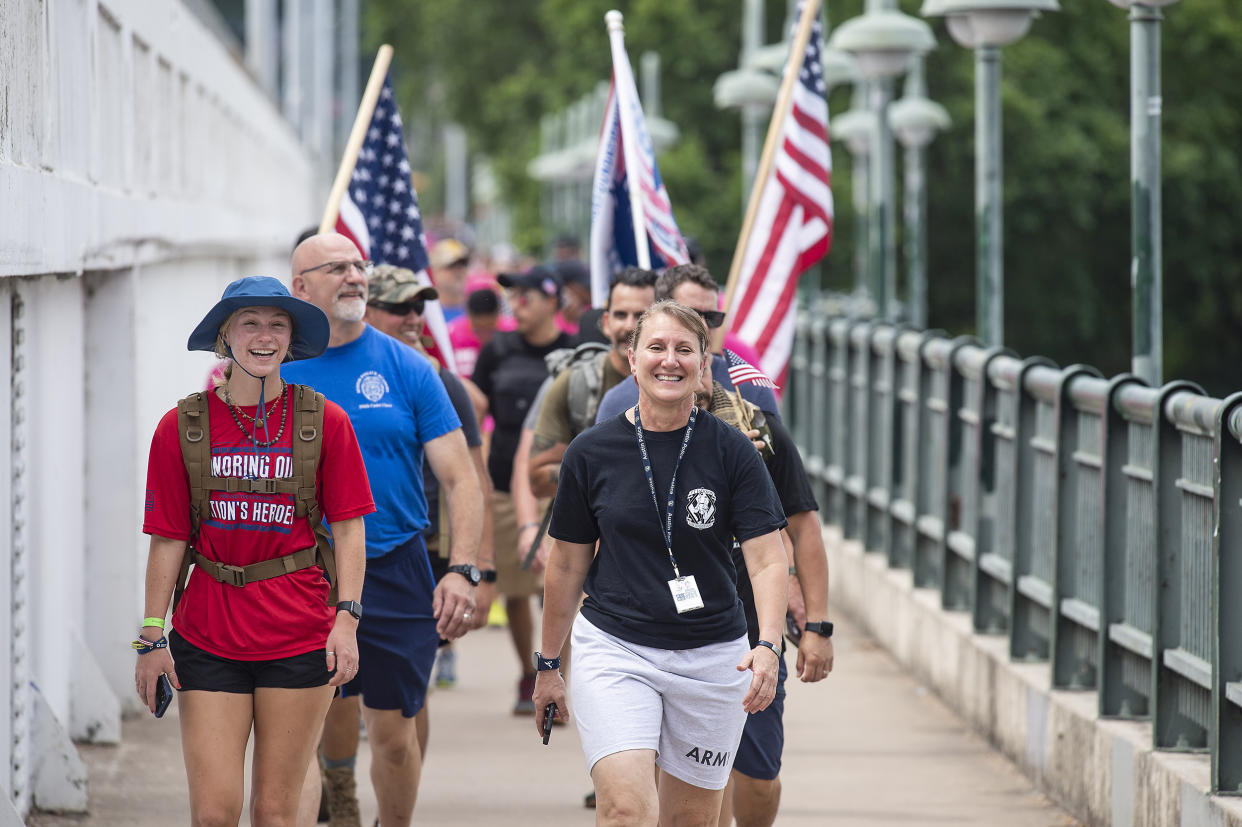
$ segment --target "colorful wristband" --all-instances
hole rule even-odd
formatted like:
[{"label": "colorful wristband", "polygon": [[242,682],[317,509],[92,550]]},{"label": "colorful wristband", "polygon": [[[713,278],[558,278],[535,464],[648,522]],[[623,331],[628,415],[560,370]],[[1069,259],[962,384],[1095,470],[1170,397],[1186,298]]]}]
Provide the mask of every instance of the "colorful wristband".
[{"label": "colorful wristband", "polygon": [[165,629],[165,621],[163,618],[153,617],[147,617],[143,619],[143,628],[150,626]]},{"label": "colorful wristband", "polygon": [[144,655],[161,648],[165,648],[169,645],[166,637],[161,637],[158,641],[152,642],[139,637],[130,643],[139,655]]}]

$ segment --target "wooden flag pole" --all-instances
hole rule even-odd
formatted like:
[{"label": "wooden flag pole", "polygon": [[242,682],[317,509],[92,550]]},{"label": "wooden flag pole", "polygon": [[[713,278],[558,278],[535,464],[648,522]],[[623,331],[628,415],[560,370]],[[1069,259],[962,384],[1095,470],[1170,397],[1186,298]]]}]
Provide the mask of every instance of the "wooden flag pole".
[{"label": "wooden flag pole", "polygon": [[789,104],[794,84],[809,41],[814,20],[819,10],[819,0],[805,0],[805,4],[788,57],[779,92],[767,133],[758,168],[752,187],[743,223],[731,264],[725,291],[723,309],[727,318],[716,333],[715,351],[720,350],[728,323],[728,318],[741,269],[742,261],[753,226],[764,186],[767,180],[777,147],[777,142],[790,108]]},{"label": "wooden flag pole", "polygon": [[349,184],[385,79],[392,59],[393,48],[385,43],[379,48],[350,134],[319,225],[319,233],[329,232],[336,226],[340,202]]}]

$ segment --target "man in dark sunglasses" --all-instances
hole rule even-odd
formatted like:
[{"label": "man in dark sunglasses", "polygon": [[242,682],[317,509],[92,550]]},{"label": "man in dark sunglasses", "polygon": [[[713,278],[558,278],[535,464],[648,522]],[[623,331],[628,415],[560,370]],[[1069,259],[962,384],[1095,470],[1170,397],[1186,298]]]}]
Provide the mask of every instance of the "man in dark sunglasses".
[{"label": "man in dark sunglasses", "polygon": [[438,299],[438,291],[424,274],[389,265],[379,265],[369,277],[369,297],[367,303],[366,321],[381,331],[412,346],[420,347],[424,324],[425,301]]}]

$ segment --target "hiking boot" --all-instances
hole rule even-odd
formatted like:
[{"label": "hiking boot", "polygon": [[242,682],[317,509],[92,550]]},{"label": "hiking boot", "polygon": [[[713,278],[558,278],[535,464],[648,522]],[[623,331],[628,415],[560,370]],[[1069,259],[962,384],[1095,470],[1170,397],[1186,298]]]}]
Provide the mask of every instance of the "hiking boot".
[{"label": "hiking boot", "polygon": [[535,684],[535,675],[529,674],[522,677],[519,682],[517,699],[513,711],[513,715],[534,715],[535,711],[533,700],[533,692]]},{"label": "hiking boot", "polygon": [[457,680],[455,666],[455,652],[449,648],[444,648],[438,652],[435,680],[436,687],[448,689],[456,686]]},{"label": "hiking boot", "polygon": [[335,767],[323,770],[324,779],[326,786],[330,827],[361,827],[354,772],[352,768],[347,767]]}]

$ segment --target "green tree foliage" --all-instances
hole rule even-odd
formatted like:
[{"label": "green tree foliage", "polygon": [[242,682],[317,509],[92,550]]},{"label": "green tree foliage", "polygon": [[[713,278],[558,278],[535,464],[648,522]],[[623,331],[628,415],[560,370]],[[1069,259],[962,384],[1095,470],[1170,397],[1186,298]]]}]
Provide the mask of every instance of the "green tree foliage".
[{"label": "green tree foliage", "polygon": [[[714,272],[724,278],[741,221],[740,122],[736,112],[716,110],[711,89],[716,77],[738,64],[741,0],[373,0],[366,7],[365,35],[372,47],[386,41],[395,45],[398,91],[414,143],[435,144],[435,125],[452,118],[466,126],[473,149],[491,156],[516,217],[515,242],[532,252],[546,243],[539,221],[539,189],[525,171],[537,151],[540,116],[565,106],[609,76],[610,64],[603,14],[614,6],[624,13],[630,56],[651,50],[661,53],[663,114],[679,126],[683,138],[659,160],[682,230],[701,239]],[[1125,13],[1103,0],[1062,0],[1062,11],[1039,18],[1026,38],[1003,51],[1006,342],[1022,355],[1043,354],[1062,364],[1090,363],[1109,375],[1128,369],[1130,345],[1129,25]],[[1242,186],[1242,23],[1231,0],[1193,0],[1167,8],[1163,30],[1165,377],[1199,380],[1212,394],[1225,394],[1242,385],[1233,368],[1242,361],[1242,290],[1238,289],[1242,244],[1236,217]],[[939,47],[927,57],[929,95],[947,107],[954,124],[928,150],[930,315],[932,324],[956,334],[974,331],[974,55],[953,43],[939,20],[934,22]],[[854,282],[854,227],[849,154],[835,148],[836,238],[822,270],[825,285],[848,289]],[[838,23],[862,12],[863,0],[826,0],[830,21]],[[786,3],[768,0],[767,36],[777,38]],[[839,114],[850,106],[849,88],[833,91],[829,111]],[[899,0],[903,11],[917,16],[922,0]],[[434,209],[435,190],[423,194]]]}]

